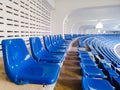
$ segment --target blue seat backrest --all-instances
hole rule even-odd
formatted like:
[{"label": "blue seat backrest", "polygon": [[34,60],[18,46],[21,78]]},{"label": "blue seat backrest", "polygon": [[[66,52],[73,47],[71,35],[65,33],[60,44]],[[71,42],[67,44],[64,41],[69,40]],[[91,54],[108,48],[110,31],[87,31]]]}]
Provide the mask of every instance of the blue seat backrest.
[{"label": "blue seat backrest", "polygon": [[77,34],[72,34],[74,35],[71,37],[76,38],[79,36]]},{"label": "blue seat backrest", "polygon": [[54,45],[55,43],[55,37],[51,35],[50,34],[50,39],[52,44]]},{"label": "blue seat backrest", "polygon": [[56,35],[55,38],[56,43],[62,41],[60,39],[60,35]]},{"label": "blue seat backrest", "polygon": [[64,40],[61,34],[59,36],[58,34],[58,39],[61,43],[65,41]]},{"label": "blue seat backrest", "polygon": [[51,45],[50,38],[49,40],[48,36],[43,36],[44,44],[46,49],[49,50],[49,49]]},{"label": "blue seat backrest", "polygon": [[35,57],[39,55],[40,58],[40,54],[42,57],[42,52],[41,54],[43,47],[41,41],[39,37],[33,37],[29,38],[31,50],[33,57],[37,60],[39,58]]},{"label": "blue seat backrest", "polygon": [[16,76],[18,72],[17,72],[20,67],[21,69],[21,65],[25,64],[23,63],[27,61],[27,58],[31,57],[30,56],[26,47],[25,43],[23,39],[6,39],[8,40],[3,40],[2,42],[2,46],[3,56],[5,69],[8,76],[11,80]]},{"label": "blue seat backrest", "polygon": [[72,38],[71,34],[64,34],[65,39],[68,40],[72,40]]}]

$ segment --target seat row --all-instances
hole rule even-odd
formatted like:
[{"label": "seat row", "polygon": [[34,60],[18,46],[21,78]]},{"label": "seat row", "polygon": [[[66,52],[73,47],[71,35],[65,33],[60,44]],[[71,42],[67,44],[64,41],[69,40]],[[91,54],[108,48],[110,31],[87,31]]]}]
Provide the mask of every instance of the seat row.
[{"label": "seat row", "polygon": [[[80,39],[84,40],[83,41],[79,40],[79,45],[82,47],[88,48],[94,55],[98,55],[102,58],[109,58],[109,62],[110,60],[111,62],[115,67],[119,67],[120,61],[119,55],[118,55],[115,53],[120,51],[117,49],[115,49],[116,44],[119,44],[119,40],[118,40],[120,37],[117,33],[117,35],[111,34],[113,35],[90,35],[92,36],[88,35],[90,36],[86,36]],[[119,47],[120,45],[118,45],[118,49]]]},{"label": "seat row", "polygon": [[[110,83],[106,80],[106,76],[103,72],[98,66],[98,65],[91,57],[88,53],[89,52],[79,50],[78,52],[79,52],[80,61],[80,65],[82,72],[82,86],[83,90],[114,90],[114,89]],[[100,84],[97,84],[98,83]]]},{"label": "seat row", "polygon": [[55,35],[51,36],[43,36],[44,46],[43,45],[39,37],[30,37],[29,40],[30,41],[30,45],[32,56],[29,53],[27,48],[25,44],[25,41],[21,38],[7,39],[2,41],[2,47],[4,63],[5,71],[7,75],[10,80],[11,81],[17,84],[24,84],[29,83],[46,85],[53,84],[55,83],[59,75],[60,69],[60,64],[63,63],[64,59],[65,56],[68,49],[70,45],[70,41],[64,40],[61,35]]},{"label": "seat row", "polygon": [[76,34],[70,35],[72,34],[64,34],[66,40],[71,40],[78,37],[80,36]]},{"label": "seat row", "polygon": [[[120,35],[118,34],[114,35],[116,34],[106,34],[104,35],[91,35],[82,37],[83,43],[80,39],[79,41],[84,47],[92,53],[96,61],[95,61],[97,64],[99,68],[101,68],[104,73],[107,77],[108,81],[114,86],[116,90],[120,90],[120,80],[119,76],[120,72],[120,61],[119,56],[118,57],[115,52],[117,52],[118,54],[119,55],[119,44]],[[117,48],[116,46],[117,44]]]}]

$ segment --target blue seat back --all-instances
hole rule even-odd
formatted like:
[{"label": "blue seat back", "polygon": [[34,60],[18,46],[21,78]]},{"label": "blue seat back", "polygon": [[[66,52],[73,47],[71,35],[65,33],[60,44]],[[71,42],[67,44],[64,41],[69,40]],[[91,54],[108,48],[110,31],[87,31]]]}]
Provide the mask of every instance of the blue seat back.
[{"label": "blue seat back", "polygon": [[55,40],[55,36],[51,35],[50,36],[50,40],[52,44],[53,45],[54,45],[56,41]]},{"label": "blue seat back", "polygon": [[39,37],[32,37],[30,38],[29,38],[31,50],[32,55],[37,61],[39,56],[39,58],[42,57],[43,53],[42,55],[43,47],[41,41]]},{"label": "blue seat back", "polygon": [[71,34],[64,34],[65,39],[68,40],[72,40],[72,38]]},{"label": "blue seat back", "polygon": [[61,34],[59,35],[57,35],[56,38],[56,43],[61,44],[65,43],[65,41],[62,36]]},{"label": "blue seat back", "polygon": [[43,36],[43,38],[45,47],[49,52],[50,46],[51,48],[51,43],[49,38],[47,37],[49,36]]},{"label": "blue seat back", "polygon": [[79,36],[77,34],[73,34],[72,37],[73,38],[77,38]]},{"label": "blue seat back", "polygon": [[27,60],[30,56],[27,49],[23,39],[6,39],[8,40],[3,40],[2,43],[3,56],[4,62],[5,72],[6,70],[7,75],[12,82],[13,80],[17,75],[18,71],[21,67],[22,66],[24,66],[24,62],[27,62]]},{"label": "blue seat back", "polygon": [[56,43],[59,44],[57,43],[62,43],[63,42],[61,38],[60,40],[60,35],[56,35],[55,38]]}]

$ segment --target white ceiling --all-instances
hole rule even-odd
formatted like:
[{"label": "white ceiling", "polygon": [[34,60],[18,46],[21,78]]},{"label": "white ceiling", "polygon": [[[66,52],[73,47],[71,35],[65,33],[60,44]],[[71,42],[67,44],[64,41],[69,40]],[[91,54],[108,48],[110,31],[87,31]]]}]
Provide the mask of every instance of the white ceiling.
[{"label": "white ceiling", "polygon": [[104,30],[120,30],[120,5],[115,5],[117,6],[105,6],[97,7],[87,8],[83,8],[77,9],[71,12],[71,13],[68,17],[66,21],[66,23],[69,25],[73,25],[73,23],[75,27],[75,25],[80,28],[81,28],[85,27],[83,28],[88,29],[95,27],[95,26],[98,22],[102,22],[104,26]]}]

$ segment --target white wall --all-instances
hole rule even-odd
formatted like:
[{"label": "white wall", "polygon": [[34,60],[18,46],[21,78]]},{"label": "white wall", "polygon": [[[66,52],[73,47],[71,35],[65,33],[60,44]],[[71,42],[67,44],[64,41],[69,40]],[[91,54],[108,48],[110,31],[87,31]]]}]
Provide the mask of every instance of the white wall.
[{"label": "white wall", "polygon": [[[51,31],[50,29],[51,21],[51,14],[50,16],[51,9],[50,4],[47,3],[46,0],[0,0],[0,55],[1,57],[2,47],[1,42],[3,39],[14,38],[22,38],[24,39],[27,46],[29,46],[29,37],[36,37],[38,36],[42,38],[43,35],[49,35]],[[49,2],[51,1],[51,3],[54,7],[54,2],[52,2],[53,0],[49,0]]]},{"label": "white wall", "polygon": [[55,9],[55,1],[53,0],[47,0],[47,1],[49,4],[51,8],[51,9]]},{"label": "white wall", "polygon": [[[52,25],[51,30],[52,28],[52,34],[64,34],[64,24],[65,19],[67,19],[67,18],[72,11],[79,8],[86,8],[90,7],[105,6],[112,5],[116,5],[120,4],[120,0],[55,0],[56,4],[55,2],[55,6],[56,6],[54,11],[52,11],[51,16],[52,14],[52,19],[53,21],[51,27]],[[70,31],[65,31],[66,32],[68,33]],[[71,29],[70,27],[69,29]]]}]

